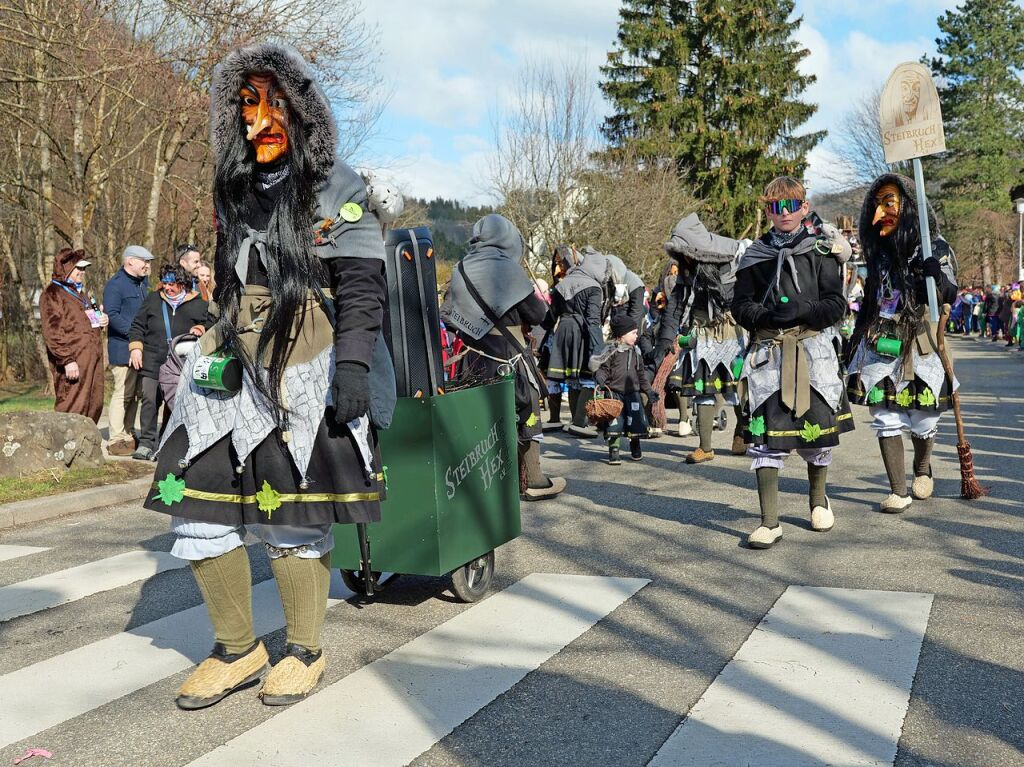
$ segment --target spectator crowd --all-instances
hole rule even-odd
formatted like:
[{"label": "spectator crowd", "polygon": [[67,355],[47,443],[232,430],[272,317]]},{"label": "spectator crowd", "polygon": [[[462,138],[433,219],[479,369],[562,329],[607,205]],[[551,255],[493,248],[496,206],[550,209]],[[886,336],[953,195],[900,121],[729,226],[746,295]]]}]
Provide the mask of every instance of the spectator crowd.
[{"label": "spectator crowd", "polygon": [[121,266],[104,286],[99,304],[87,280],[91,264],[84,251],[65,248],[56,255],[50,284],[43,290],[39,304],[42,328],[55,392],[55,411],[82,415],[98,423],[105,404],[103,330],[107,333],[106,360],[113,382],[108,412],[109,424],[108,453],[117,456],[130,456],[139,460],[153,460],[158,444],[161,406],[167,416],[168,387],[160,385],[161,372],[172,350],[201,336],[212,324],[208,309],[214,287],[211,265],[203,261],[198,246],[184,243],[175,249],[175,258],[159,265],[157,289],[150,291],[149,282],[154,255],[142,245],[129,245],[123,250]]}]

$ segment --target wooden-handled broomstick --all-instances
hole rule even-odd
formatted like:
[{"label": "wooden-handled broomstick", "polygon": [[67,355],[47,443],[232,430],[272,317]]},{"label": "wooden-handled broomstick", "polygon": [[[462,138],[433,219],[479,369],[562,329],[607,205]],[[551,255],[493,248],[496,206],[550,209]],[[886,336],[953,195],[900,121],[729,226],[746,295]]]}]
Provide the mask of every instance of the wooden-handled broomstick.
[{"label": "wooden-handled broomstick", "polygon": [[944,304],[937,330],[936,343],[938,351],[946,376],[950,382],[951,392],[951,399],[953,406],[957,432],[957,448],[961,477],[961,497],[965,499],[976,499],[986,496],[989,491],[979,483],[975,477],[972,450],[966,438],[960,406],[959,393],[953,388],[954,372],[952,362],[945,345],[945,329],[948,323],[951,311],[950,304]]}]

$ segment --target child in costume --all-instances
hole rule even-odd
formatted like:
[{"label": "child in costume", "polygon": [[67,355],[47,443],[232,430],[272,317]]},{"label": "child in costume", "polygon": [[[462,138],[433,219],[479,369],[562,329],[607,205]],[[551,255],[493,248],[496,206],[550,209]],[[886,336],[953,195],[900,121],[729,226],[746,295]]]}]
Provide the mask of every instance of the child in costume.
[{"label": "child in costume", "polygon": [[[947,377],[936,345],[936,327],[927,318],[926,277],[935,278],[939,303],[955,302],[957,293],[954,255],[948,244],[938,234],[933,218],[930,222],[933,258],[923,259],[914,184],[909,178],[887,173],[874,180],[865,198],[860,215],[860,231],[868,272],[864,298],[852,339],[848,389],[850,400],[869,407],[891,491],[880,503],[881,512],[898,513],[909,507],[914,499],[928,499],[933,493],[931,455],[941,413],[951,406],[951,395],[957,384]],[[909,429],[914,451],[912,488],[908,495],[902,432]]]},{"label": "child in costume", "polygon": [[693,398],[696,406],[699,446],[686,457],[686,463],[695,464],[713,460],[715,455],[710,443],[716,414],[716,395],[721,395],[727,404],[738,408],[732,448],[733,454],[742,455],[746,452],[739,416],[735,362],[742,358],[745,341],[731,314],[736,259],[743,253],[749,241],[739,241],[709,233],[695,213],[678,221],[664,250],[680,264],[680,275],[665,312],[658,345],[664,354],[677,342],[676,328],[684,328],[685,347],[681,349],[676,369],[670,379],[670,384],[683,398]]},{"label": "child in costume", "polygon": [[778,507],[778,479],[785,458],[795,450],[807,464],[811,526],[816,531],[829,531],[835,520],[826,492],[827,472],[841,434],[854,428],[839,359],[840,337],[836,327],[846,313],[841,261],[850,254],[849,244],[834,227],[823,224],[810,210],[803,184],[790,177],[779,177],[767,185],[763,198],[772,228],[748,247],[738,263],[732,312],[738,324],[752,334],[741,375],[746,435],[756,474],[762,522],[747,539],[751,548],[768,548],[782,537]]},{"label": "child in costume", "polygon": [[213,315],[217,319],[186,359],[174,409],[159,450],[155,484],[144,506],[170,515],[175,538],[171,553],[189,562],[208,609],[216,638],[213,651],[180,687],[176,703],[183,709],[204,708],[259,679],[269,662],[268,652],[254,632],[250,563],[243,541],[248,532],[264,542],[280,592],[287,630],[284,657],[271,668],[258,695],[265,705],[287,705],[310,695],[326,668],[321,638],[328,594],[333,523],[378,522],[384,488],[375,430],[389,425],[395,401],[394,370],[381,332],[386,292],[381,224],[370,211],[365,183],[353,170],[336,159],[336,130],[330,104],[304,60],[292,48],[264,42],[230,52],[212,74],[211,121],[217,237]]},{"label": "child in costume", "polygon": [[590,366],[595,372],[595,382],[600,387],[606,387],[616,399],[623,403],[622,411],[618,417],[604,428],[604,435],[609,445],[609,464],[616,465],[620,464],[619,452],[620,438],[625,437],[629,438],[631,458],[636,461],[643,460],[640,439],[648,436],[648,425],[641,393],[645,394],[650,401],[657,401],[659,395],[653,391],[644,366],[642,355],[637,347],[638,330],[633,319],[623,313],[611,319],[611,332],[613,340],[602,352],[591,359]]}]

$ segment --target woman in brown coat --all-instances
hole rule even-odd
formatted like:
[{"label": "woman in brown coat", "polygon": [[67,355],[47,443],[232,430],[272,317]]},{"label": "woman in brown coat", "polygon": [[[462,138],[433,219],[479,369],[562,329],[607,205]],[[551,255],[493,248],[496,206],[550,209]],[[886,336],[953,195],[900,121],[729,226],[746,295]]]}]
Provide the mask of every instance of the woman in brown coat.
[{"label": "woman in brown coat", "polygon": [[97,423],[102,412],[104,391],[102,333],[109,320],[84,287],[84,275],[91,262],[85,259],[85,251],[62,248],[55,258],[51,283],[43,290],[39,303],[43,336],[45,341],[56,395],[55,411],[82,414]]}]

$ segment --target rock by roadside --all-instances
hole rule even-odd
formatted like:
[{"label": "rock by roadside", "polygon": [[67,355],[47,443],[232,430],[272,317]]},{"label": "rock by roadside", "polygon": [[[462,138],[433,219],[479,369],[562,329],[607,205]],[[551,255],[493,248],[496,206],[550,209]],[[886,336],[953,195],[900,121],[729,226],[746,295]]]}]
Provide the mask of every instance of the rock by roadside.
[{"label": "rock by roadside", "polygon": [[74,414],[51,412],[15,412],[0,415],[0,477],[15,477],[49,469],[97,468],[104,464],[101,435],[96,425],[88,418]]}]

